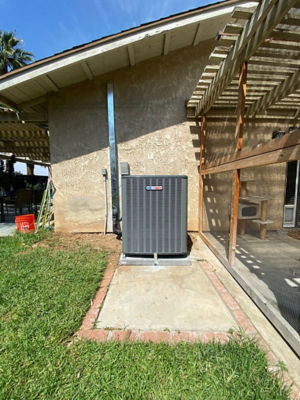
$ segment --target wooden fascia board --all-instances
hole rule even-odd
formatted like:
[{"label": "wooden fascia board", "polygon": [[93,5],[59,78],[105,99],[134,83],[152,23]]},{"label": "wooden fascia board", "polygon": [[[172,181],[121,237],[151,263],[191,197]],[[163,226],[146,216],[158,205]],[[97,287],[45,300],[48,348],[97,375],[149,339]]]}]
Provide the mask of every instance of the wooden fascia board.
[{"label": "wooden fascia board", "polygon": [[201,173],[204,175],[222,172],[233,171],[231,170],[253,167],[285,162],[300,159],[300,130],[297,131],[289,134],[287,134],[279,140],[277,139],[273,139],[267,143],[255,147],[251,149],[241,151],[231,155],[229,157],[223,158],[207,164],[203,166]]},{"label": "wooden fascia board", "polygon": [[[29,162],[35,165],[43,166],[45,167],[49,167],[50,165],[50,163],[43,162],[39,161],[31,160],[27,160],[23,158],[15,157],[15,161],[23,163],[27,163]],[[12,157],[5,154],[1,154],[0,152],[0,159],[6,160],[11,158]]]},{"label": "wooden fascia board", "polygon": [[257,7],[251,18],[247,21],[242,33],[238,37],[233,48],[226,58],[202,99],[197,106],[196,111],[196,117],[201,113],[207,113],[215,101],[236,75],[243,62],[249,60],[251,56],[255,53],[258,48],[268,37],[276,26],[293,6],[299,0],[263,0]]}]

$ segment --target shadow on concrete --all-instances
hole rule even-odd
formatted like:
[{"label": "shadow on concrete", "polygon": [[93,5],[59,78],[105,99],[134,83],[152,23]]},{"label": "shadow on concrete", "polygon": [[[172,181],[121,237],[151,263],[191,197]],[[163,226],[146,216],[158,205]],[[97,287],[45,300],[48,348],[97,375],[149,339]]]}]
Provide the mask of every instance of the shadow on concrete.
[{"label": "shadow on concrete", "polygon": [[[300,335],[300,241],[296,239],[289,237],[285,231],[270,231],[266,240],[261,240],[254,235],[248,234],[242,236],[238,235],[236,257],[236,266],[241,274],[251,280],[253,286],[274,306],[279,310],[281,314]],[[228,252],[228,234],[222,232],[217,233],[206,233],[206,235],[223,255]]]}]

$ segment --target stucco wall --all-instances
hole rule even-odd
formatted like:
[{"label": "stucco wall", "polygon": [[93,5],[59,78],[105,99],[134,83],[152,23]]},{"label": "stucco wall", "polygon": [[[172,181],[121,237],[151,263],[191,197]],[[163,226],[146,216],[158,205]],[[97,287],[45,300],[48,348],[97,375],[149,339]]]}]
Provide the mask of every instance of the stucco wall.
[{"label": "stucco wall", "polygon": [[[104,218],[104,196],[101,169],[105,166],[109,171],[109,158],[106,101],[106,80],[113,80],[115,95],[115,124],[118,147],[119,161],[129,161],[132,174],[187,174],[189,179],[188,204],[188,230],[196,230],[198,225],[198,151],[199,143],[198,136],[191,133],[191,123],[186,121],[185,101],[191,94],[207,61],[209,55],[213,47],[214,41],[206,41],[195,47],[186,49],[142,63],[134,67],[122,70],[60,91],[49,99],[50,148],[54,182],[56,189],[54,200],[56,230],[61,231],[97,232],[103,230]],[[109,215],[111,215],[110,196],[109,192]],[[108,226],[111,230],[111,218]]]},{"label": "stucco wall", "polygon": [[56,191],[54,196],[55,218],[55,226],[58,231],[87,232],[102,231],[104,222],[104,193],[101,168],[109,166],[106,113],[106,92],[102,83],[94,81],[78,87],[74,87],[68,91],[61,91],[49,100],[50,147],[53,178]]},{"label": "stucco wall", "polygon": [[[50,146],[53,175],[56,191],[54,199],[55,213],[55,226],[57,231],[86,232],[96,232],[103,231],[104,221],[104,193],[101,169],[105,167],[109,170],[109,158],[106,95],[106,82],[111,79],[114,83],[115,101],[115,122],[119,162],[125,161],[129,162],[132,174],[188,174],[188,230],[198,230],[198,185],[199,139],[195,124],[186,120],[185,100],[189,98],[199,78],[214,44],[213,40],[200,43],[197,47],[187,48],[93,80],[61,90],[49,99]],[[280,228],[282,224],[285,172],[285,164],[242,171],[242,177],[251,180],[248,185],[249,194],[270,196],[269,218],[277,222],[271,228]],[[225,173],[205,177],[205,214],[204,229],[228,231],[228,213],[231,196],[231,173]],[[208,126],[207,153],[213,155],[233,152],[235,121],[227,119],[217,122],[208,117]],[[275,128],[288,128],[274,121],[270,123],[257,122],[245,125],[244,146],[249,146],[269,140]],[[111,226],[110,178],[108,182],[109,230]]]},{"label": "stucco wall", "polygon": [[[261,167],[249,168],[241,170],[241,180],[247,181],[248,196],[262,196],[268,198],[268,219],[274,221],[273,225],[269,225],[269,229],[280,229],[282,225],[285,185],[286,163]],[[232,181],[232,172],[206,175],[204,182],[205,187],[204,198],[205,209],[204,212],[204,230],[216,231],[229,231],[229,220],[231,199]],[[234,136],[235,128],[235,119],[225,119],[219,122],[208,116],[207,125],[206,156],[213,158],[232,153],[235,147],[235,140]],[[247,120],[244,127],[243,144],[243,148],[251,147],[259,143],[263,143],[272,139],[272,132],[277,129],[288,130],[288,122],[275,120],[271,121],[255,120],[254,122]],[[258,225],[252,223],[248,221],[248,228],[258,229]]]}]

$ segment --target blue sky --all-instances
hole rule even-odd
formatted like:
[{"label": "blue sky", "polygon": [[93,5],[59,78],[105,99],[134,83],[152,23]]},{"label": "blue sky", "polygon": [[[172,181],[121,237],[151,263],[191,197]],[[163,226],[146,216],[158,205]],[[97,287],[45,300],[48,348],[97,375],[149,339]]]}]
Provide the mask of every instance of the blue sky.
[{"label": "blue sky", "polygon": [[24,40],[24,49],[33,52],[37,60],[80,44],[117,32],[176,13],[216,2],[216,0],[153,0],[147,1],[141,0],[24,0],[0,0],[0,30],[15,31],[17,37]]},{"label": "blue sky", "polygon": [[[0,30],[14,31],[17,38],[23,39],[23,48],[34,53],[36,60],[49,56],[75,46],[130,28],[177,13],[205,5],[217,2],[217,0],[153,0],[147,1],[141,0],[13,0],[0,0]],[[15,170],[25,173],[25,167],[18,163]],[[36,174],[45,174],[45,169],[36,167]]]}]

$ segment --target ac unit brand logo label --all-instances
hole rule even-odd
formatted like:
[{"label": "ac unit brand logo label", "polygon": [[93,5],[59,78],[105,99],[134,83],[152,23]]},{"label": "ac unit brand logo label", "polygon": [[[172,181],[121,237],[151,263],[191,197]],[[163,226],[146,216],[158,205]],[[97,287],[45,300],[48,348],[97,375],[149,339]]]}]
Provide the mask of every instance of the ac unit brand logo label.
[{"label": "ac unit brand logo label", "polygon": [[163,189],[163,187],[161,186],[146,186],[146,190],[149,191],[162,191]]}]

